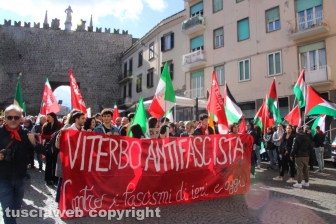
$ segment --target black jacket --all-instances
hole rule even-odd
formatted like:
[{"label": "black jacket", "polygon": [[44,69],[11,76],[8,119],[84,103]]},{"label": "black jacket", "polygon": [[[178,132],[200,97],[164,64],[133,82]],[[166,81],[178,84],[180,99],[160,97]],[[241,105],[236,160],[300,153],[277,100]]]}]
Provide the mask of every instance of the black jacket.
[{"label": "black jacket", "polygon": [[325,135],[324,136],[323,132],[319,133],[317,132],[314,136],[312,142],[313,140],[314,146],[315,148],[322,147],[324,147],[324,143]]},{"label": "black jacket", "polygon": [[266,135],[264,140],[265,140],[266,149],[270,150],[274,150],[276,148],[275,143],[274,145],[272,138],[273,138],[273,134],[272,132],[267,134]]},{"label": "black jacket", "polygon": [[[201,128],[202,127],[197,127],[194,132],[194,135],[203,135]],[[214,130],[210,127],[208,125],[208,133],[210,134],[214,134]]]},{"label": "black jacket", "polygon": [[253,144],[259,145],[260,147],[260,138],[259,140],[260,136],[257,136],[257,132],[253,129],[248,129],[246,132],[246,133],[251,135],[252,136],[254,140]]},{"label": "black jacket", "polygon": [[293,149],[290,155],[296,157],[309,157],[310,151],[313,150],[312,145],[310,141],[308,136],[304,133],[298,133],[294,139],[293,148]]},{"label": "black jacket", "polygon": [[[9,147],[14,154],[12,161],[3,161],[5,160],[0,161],[0,180],[21,179],[25,177],[27,170],[27,165],[30,163],[28,153],[29,149],[33,149],[38,153],[44,153],[45,151],[44,147],[38,143],[34,148],[29,141],[27,134],[29,132],[25,129],[20,128],[18,132],[21,138],[21,141],[14,140],[10,147]],[[4,127],[0,127],[0,149],[5,149],[10,141],[10,133]]]},{"label": "black jacket", "polygon": [[286,150],[290,154],[292,150],[294,138],[295,138],[295,134],[292,133],[287,140],[286,137],[287,133],[284,133],[283,136],[280,149],[280,153],[284,153]]}]

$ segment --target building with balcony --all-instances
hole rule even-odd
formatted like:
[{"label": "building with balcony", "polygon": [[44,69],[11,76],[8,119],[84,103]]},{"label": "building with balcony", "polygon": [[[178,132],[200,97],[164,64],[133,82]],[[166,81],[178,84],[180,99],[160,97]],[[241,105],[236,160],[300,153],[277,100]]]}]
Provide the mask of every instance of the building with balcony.
[{"label": "building with balcony", "polygon": [[[306,71],[305,76],[306,82],[311,85],[325,97],[334,102],[336,101],[336,77],[335,73],[336,59],[336,21],[336,15],[332,11],[336,6],[336,0],[311,0],[279,1],[275,0],[261,1],[235,0],[231,1],[217,0],[184,0],[185,10],[160,23],[167,23],[171,20],[177,21],[161,27],[159,31],[156,27],[139,40],[146,44],[152,38],[155,46],[161,46],[161,50],[155,48],[155,58],[159,59],[153,67],[150,60],[144,59],[144,63],[151,64],[146,69],[153,68],[154,80],[152,90],[147,90],[140,93],[150,100],[153,96],[158,78],[158,72],[163,62],[167,61],[173,64],[173,84],[176,90],[183,90],[183,96],[194,99],[206,100],[208,90],[210,90],[212,72],[216,70],[217,78],[223,94],[225,81],[227,82],[232,93],[248,120],[253,118],[263,101],[274,78],[276,79],[280,112],[283,118],[293,107],[294,103],[293,87],[303,67]],[[136,57],[135,47],[138,51],[146,47],[138,43],[122,57],[125,62],[131,57]],[[138,97],[134,97],[135,102]]]}]

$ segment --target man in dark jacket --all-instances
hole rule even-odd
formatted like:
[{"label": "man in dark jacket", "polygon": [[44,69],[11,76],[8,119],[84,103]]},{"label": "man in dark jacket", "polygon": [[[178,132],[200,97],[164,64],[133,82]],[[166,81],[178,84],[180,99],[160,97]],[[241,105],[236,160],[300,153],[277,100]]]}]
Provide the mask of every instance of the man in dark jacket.
[{"label": "man in dark jacket", "polygon": [[209,118],[207,114],[203,113],[204,114],[200,114],[199,118],[201,122],[201,126],[197,127],[194,132],[194,135],[210,135],[214,134],[214,130],[210,127],[208,125],[208,120]]},{"label": "man in dark jacket", "polygon": [[[251,155],[251,163],[250,178],[255,178],[255,169],[256,157],[256,153],[255,151],[257,147],[257,142],[258,142],[256,130],[255,132],[254,128],[254,124],[251,122],[249,122],[246,126],[247,128],[246,133],[251,135],[253,138],[254,139],[252,152]],[[260,150],[260,149],[261,148],[257,149]]]},{"label": "man in dark jacket", "polygon": [[316,133],[313,138],[314,148],[315,153],[316,155],[316,159],[318,163],[319,169],[314,172],[322,172],[324,168],[324,160],[323,156],[324,152],[324,144],[325,134],[321,131],[319,126],[316,126],[315,129]]},{"label": "man in dark jacket", "polygon": [[[310,153],[309,158],[309,162],[310,170],[314,171],[313,170],[315,169],[313,168],[316,163],[317,163],[316,158],[314,151],[313,149]],[[305,126],[304,129],[304,131],[308,137],[311,142],[311,144],[313,140],[311,131],[309,126]]]},{"label": "man in dark jacket", "polygon": [[[293,187],[300,188],[302,188],[302,185],[308,187],[309,185],[309,171],[308,167],[309,157],[310,152],[312,149],[312,145],[310,141],[308,136],[304,133],[303,128],[304,127],[298,127],[297,130],[297,134],[294,140],[293,145],[292,151],[290,155],[290,157],[291,161],[295,157],[296,164],[297,170],[297,183],[293,185]],[[303,179],[304,177],[304,181],[303,183]]]},{"label": "man in dark jacket", "polygon": [[5,115],[6,125],[0,128],[0,195],[0,202],[2,207],[4,222],[7,223],[16,223],[15,219],[12,215],[14,210],[19,210],[21,207],[24,194],[24,181],[27,170],[27,166],[29,162],[29,158],[28,153],[30,148],[33,148],[35,151],[44,153],[44,147],[36,142],[35,136],[24,129],[20,125],[20,120],[22,116],[22,112],[21,108],[15,105],[11,105],[5,109]]}]

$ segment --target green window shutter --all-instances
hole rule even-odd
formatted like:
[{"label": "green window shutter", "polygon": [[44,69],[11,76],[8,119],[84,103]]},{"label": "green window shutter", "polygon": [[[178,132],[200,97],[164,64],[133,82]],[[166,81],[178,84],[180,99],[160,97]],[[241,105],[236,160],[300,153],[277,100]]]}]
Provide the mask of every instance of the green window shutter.
[{"label": "green window shutter", "polygon": [[239,41],[244,40],[249,38],[249,20],[248,18],[243,20],[238,21],[238,39]]},{"label": "green window shutter", "polygon": [[203,76],[204,76],[204,71],[202,70],[203,71],[199,71],[191,73],[191,77],[193,78],[197,78]]},{"label": "green window shutter", "polygon": [[203,10],[203,2],[201,2],[199,3],[194,5],[190,7],[190,13],[191,15],[202,10]]},{"label": "green window shutter", "polygon": [[245,78],[246,80],[250,79],[250,72],[249,69],[250,71],[249,66],[250,68],[249,64],[249,60],[245,60]]},{"label": "green window shutter", "polygon": [[196,37],[192,39],[191,40],[191,49],[194,49],[200,47],[204,45],[204,36],[202,35],[197,37]]},{"label": "green window shutter", "polygon": [[222,28],[215,30],[215,36],[218,36],[223,35],[223,28]]},{"label": "green window shutter", "polygon": [[267,20],[269,22],[275,21],[280,19],[279,11],[279,7],[277,7],[272,9],[271,9],[266,12]]},{"label": "green window shutter", "polygon": [[223,9],[223,0],[213,0],[213,7],[214,7],[213,11],[216,12]]},{"label": "green window shutter", "polygon": [[296,12],[300,12],[308,9],[311,8],[321,5],[322,5],[322,0],[297,0],[295,1],[296,5]]},{"label": "green window shutter", "polygon": [[312,44],[308,45],[307,45],[300,47],[299,48],[299,53],[303,53],[308,52],[314,50],[322,49],[325,48],[325,43],[323,42],[319,42],[317,43]]}]

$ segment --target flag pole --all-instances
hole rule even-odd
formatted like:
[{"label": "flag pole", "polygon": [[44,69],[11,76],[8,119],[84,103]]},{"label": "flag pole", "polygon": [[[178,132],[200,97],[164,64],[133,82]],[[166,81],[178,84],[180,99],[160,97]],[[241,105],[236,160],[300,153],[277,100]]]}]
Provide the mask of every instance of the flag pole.
[{"label": "flag pole", "polygon": [[176,117],[176,104],[175,102],[174,111],[174,121],[177,122]]},{"label": "flag pole", "polygon": [[336,129],[336,128],[334,128],[329,130],[328,130],[323,133],[325,133],[329,132]]},{"label": "flag pole", "polygon": [[315,120],[318,116],[316,116],[316,117],[306,123],[304,121],[304,124],[302,126],[306,125],[310,123]]},{"label": "flag pole", "polygon": [[[265,127],[267,131],[266,119],[267,120],[266,118],[265,109],[267,109],[266,105],[264,108],[263,114],[264,118],[263,131],[264,135],[266,132],[265,131]],[[268,98],[268,96],[266,93],[265,102],[267,102]]]}]

